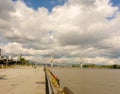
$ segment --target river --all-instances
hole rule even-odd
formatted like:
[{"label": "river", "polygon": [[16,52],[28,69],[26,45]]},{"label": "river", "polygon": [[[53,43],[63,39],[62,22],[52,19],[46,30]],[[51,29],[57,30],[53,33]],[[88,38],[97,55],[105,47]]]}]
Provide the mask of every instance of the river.
[{"label": "river", "polygon": [[60,81],[62,87],[66,86],[73,91],[74,94],[120,94],[120,70],[110,69],[88,69],[72,68],[51,68],[50,70],[56,75],[59,77]]}]

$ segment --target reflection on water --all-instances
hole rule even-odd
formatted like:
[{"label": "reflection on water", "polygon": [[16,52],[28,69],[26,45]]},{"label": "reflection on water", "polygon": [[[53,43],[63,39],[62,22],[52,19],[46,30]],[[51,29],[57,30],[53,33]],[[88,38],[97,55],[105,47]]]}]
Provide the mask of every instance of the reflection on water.
[{"label": "reflection on water", "polygon": [[50,69],[53,73],[59,77],[60,79],[61,86],[66,86],[70,88],[74,93],[75,94],[120,94],[120,70],[106,69],[87,69],[71,68],[53,68],[51,69]]}]

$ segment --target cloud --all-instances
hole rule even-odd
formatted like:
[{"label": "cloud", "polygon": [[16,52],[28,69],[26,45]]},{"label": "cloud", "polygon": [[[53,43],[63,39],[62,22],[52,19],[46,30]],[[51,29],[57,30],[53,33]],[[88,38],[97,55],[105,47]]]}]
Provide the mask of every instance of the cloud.
[{"label": "cloud", "polygon": [[14,12],[15,12],[14,3],[10,0],[0,0],[0,32],[4,32],[3,33],[10,30],[10,28],[11,22],[10,24],[11,17],[11,13]]},{"label": "cloud", "polygon": [[[37,9],[39,10],[34,10],[31,8],[27,7],[25,3],[19,0],[19,1],[13,3],[12,1],[7,0],[5,1],[0,1],[1,3],[5,3],[9,6],[1,6],[0,11],[3,11],[0,17],[0,31],[2,31],[0,35],[2,40],[6,40],[2,43],[2,48],[5,54],[14,54],[14,52],[18,53],[22,52],[25,57],[31,59],[29,58],[33,59],[35,57],[45,58],[43,59],[48,62],[50,57],[51,53],[54,53],[54,57],[56,58],[56,62],[62,63],[63,62],[70,63],[68,62],[79,63],[80,59],[80,56],[83,56],[84,61],[87,63],[93,63],[91,62],[98,64],[98,63],[105,64],[112,64],[118,62],[120,57],[119,49],[120,47],[119,43],[120,39],[120,25],[119,27],[120,19],[120,12],[118,7],[112,6],[112,3],[108,0],[68,0],[64,5],[60,6],[55,6],[50,13],[47,8],[41,7]],[[115,15],[114,19],[109,20],[106,18],[112,16]]]},{"label": "cloud", "polygon": [[1,14],[0,12],[0,18],[5,19],[9,19],[10,15],[9,13],[15,10],[13,6],[13,2],[9,0],[1,0],[0,3],[0,10]]}]

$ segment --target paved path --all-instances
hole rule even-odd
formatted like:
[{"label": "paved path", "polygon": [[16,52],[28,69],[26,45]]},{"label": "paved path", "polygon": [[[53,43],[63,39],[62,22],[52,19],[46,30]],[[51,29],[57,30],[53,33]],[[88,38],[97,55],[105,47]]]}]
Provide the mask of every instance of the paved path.
[{"label": "paved path", "polygon": [[0,94],[45,94],[45,75],[43,69],[44,68],[39,68],[35,69],[31,68],[20,68],[18,69],[10,69],[0,70]]}]

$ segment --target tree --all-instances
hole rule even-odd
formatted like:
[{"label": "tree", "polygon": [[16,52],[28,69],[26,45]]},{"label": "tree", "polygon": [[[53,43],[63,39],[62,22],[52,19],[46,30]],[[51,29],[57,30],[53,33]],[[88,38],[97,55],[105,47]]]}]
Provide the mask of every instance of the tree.
[{"label": "tree", "polygon": [[119,67],[116,65],[117,64],[113,65],[113,69],[117,69]]},{"label": "tree", "polygon": [[20,61],[22,65],[29,65],[28,59],[27,61],[25,58],[20,58]]}]

